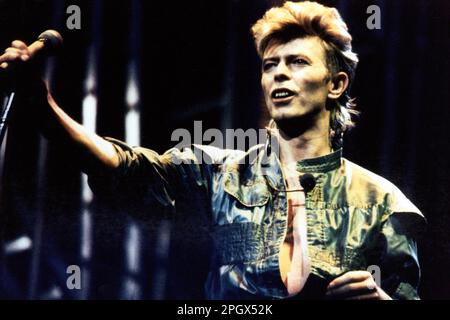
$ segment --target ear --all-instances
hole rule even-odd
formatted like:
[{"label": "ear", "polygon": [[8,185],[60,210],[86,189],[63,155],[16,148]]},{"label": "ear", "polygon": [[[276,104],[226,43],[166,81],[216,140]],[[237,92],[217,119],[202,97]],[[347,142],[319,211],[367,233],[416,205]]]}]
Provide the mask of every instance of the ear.
[{"label": "ear", "polygon": [[343,94],[348,87],[349,82],[349,78],[347,74],[346,73],[341,71],[333,75],[331,79],[330,78],[329,87],[328,98],[336,100],[337,99]]}]

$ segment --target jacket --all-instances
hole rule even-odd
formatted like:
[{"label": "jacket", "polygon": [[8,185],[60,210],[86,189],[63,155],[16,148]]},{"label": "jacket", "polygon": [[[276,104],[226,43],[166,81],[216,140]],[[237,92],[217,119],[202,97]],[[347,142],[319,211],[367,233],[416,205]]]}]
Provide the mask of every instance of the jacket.
[{"label": "jacket", "polygon": [[[142,202],[149,212],[158,206],[164,209],[170,215],[188,217],[195,214],[190,208],[195,208],[196,203],[203,203],[207,213],[208,229],[213,245],[210,268],[205,285],[205,296],[210,299],[279,299],[288,298],[288,292],[281,279],[278,260],[280,247],[285,237],[287,226],[287,199],[285,181],[278,156],[275,152],[270,152],[270,143],[258,145],[247,151],[221,149],[210,146],[196,145],[181,150],[174,148],[160,155],[149,149],[130,146],[116,139],[105,138],[113,143],[120,158],[120,166],[116,170],[99,175],[91,175],[89,182],[94,191],[100,194],[120,190],[130,190],[125,196],[121,191],[121,196],[129,200]],[[299,161],[297,167],[298,172],[312,174],[316,182],[314,188],[306,194],[307,240],[311,274],[304,291],[310,290],[312,298],[323,298],[326,286],[330,281],[350,270],[366,270],[374,266],[380,271],[381,286],[393,299],[419,299],[417,291],[420,277],[420,269],[415,238],[425,220],[418,208],[392,183],[342,157],[342,149],[321,157]]]}]

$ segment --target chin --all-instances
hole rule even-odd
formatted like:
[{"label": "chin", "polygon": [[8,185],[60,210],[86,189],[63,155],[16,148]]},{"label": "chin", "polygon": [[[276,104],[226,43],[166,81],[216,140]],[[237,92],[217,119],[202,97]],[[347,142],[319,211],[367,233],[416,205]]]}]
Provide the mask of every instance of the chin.
[{"label": "chin", "polygon": [[287,110],[272,110],[271,114],[271,118],[276,121],[285,121],[298,119],[306,116],[308,114],[304,112],[300,112],[297,110],[289,110],[285,109]]}]

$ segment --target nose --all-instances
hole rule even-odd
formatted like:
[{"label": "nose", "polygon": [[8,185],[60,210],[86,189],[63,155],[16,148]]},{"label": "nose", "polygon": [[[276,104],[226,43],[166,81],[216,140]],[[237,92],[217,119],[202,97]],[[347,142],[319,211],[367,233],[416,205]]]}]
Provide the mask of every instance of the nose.
[{"label": "nose", "polygon": [[274,78],[276,82],[280,82],[285,81],[290,79],[290,71],[285,62],[281,61],[277,66]]}]

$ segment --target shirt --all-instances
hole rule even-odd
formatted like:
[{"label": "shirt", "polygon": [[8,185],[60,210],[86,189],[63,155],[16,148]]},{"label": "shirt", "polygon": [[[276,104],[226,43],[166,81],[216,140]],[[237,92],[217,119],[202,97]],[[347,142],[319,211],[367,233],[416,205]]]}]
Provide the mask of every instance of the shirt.
[{"label": "shirt", "polygon": [[301,291],[309,275],[310,271],[309,259],[307,250],[306,233],[306,221],[305,198],[305,193],[303,188],[300,183],[300,174],[296,169],[291,166],[285,166],[284,171],[286,179],[288,202],[288,226],[283,244],[280,253],[280,271],[284,282],[287,287],[290,296],[297,294]]}]

